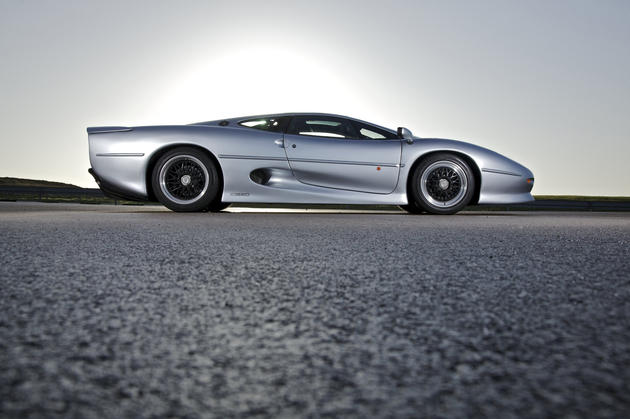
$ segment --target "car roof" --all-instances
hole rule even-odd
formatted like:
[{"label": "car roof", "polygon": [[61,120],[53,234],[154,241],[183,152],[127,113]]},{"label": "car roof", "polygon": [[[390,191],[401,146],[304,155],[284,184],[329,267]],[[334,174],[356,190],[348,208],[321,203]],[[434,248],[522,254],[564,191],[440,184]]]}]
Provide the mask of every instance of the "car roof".
[{"label": "car roof", "polygon": [[374,126],[396,134],[396,130],[378,125],[371,122],[338,114],[314,112],[294,112],[292,113],[278,113],[254,115],[230,118],[194,123],[190,125],[219,125],[223,122],[234,123],[236,124],[243,121],[254,119],[259,119],[274,117],[312,116],[334,117],[347,119]]}]

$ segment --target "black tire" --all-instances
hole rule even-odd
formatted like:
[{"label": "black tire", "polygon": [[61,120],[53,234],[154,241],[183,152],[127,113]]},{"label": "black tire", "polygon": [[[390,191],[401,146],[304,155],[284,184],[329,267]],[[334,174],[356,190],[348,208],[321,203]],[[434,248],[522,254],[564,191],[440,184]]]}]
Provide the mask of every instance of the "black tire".
[{"label": "black tire", "polygon": [[473,196],[475,188],[475,177],[470,167],[466,161],[456,155],[448,153],[437,153],[423,159],[414,171],[409,189],[410,201],[418,207],[432,214],[455,214],[469,204]]},{"label": "black tire", "polygon": [[406,205],[400,205],[399,207],[404,210],[412,214],[422,214],[426,213],[426,211],[419,207],[414,203],[410,201],[410,203]]},{"label": "black tire", "polygon": [[220,202],[211,203],[209,207],[206,209],[211,212],[219,212],[225,209],[231,205],[231,203],[226,203],[219,201]]},{"label": "black tire", "polygon": [[201,150],[190,147],[180,147],[169,151],[159,158],[153,170],[152,177],[152,185],[153,191],[159,202],[171,210],[179,212],[188,212],[207,211],[210,205],[215,202],[219,193],[220,185],[218,173],[215,165],[211,158]]}]

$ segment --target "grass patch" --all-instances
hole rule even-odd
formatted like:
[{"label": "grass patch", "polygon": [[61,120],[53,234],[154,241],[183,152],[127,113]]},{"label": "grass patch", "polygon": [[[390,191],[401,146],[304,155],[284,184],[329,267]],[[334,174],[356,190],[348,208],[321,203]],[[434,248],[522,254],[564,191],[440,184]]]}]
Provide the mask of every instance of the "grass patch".
[{"label": "grass patch", "polygon": [[612,202],[610,201],[619,202],[625,202],[630,201],[630,197],[620,196],[593,196],[571,195],[536,195],[533,197],[537,200],[552,200],[575,201],[597,201]]},{"label": "grass patch", "polygon": [[45,195],[33,194],[6,194],[0,193],[0,201],[31,201],[51,203],[69,203],[92,204],[130,205],[145,205],[144,202],[117,200],[105,197],[83,196],[75,196],[53,195],[49,194]]}]

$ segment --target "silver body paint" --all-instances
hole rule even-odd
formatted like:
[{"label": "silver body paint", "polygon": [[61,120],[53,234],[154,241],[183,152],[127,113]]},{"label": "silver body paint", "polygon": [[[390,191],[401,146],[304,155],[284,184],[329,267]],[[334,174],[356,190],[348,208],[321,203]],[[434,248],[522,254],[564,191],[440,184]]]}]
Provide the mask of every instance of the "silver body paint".
[{"label": "silver body paint", "polygon": [[162,153],[178,146],[193,146],[205,150],[213,156],[223,177],[222,202],[354,204],[380,204],[407,205],[407,183],[415,163],[428,154],[435,152],[453,152],[468,159],[480,183],[478,198],[473,204],[507,204],[531,201],[531,184],[526,181],[534,176],[529,169],[495,152],[469,143],[452,140],[415,137],[411,144],[402,139],[366,140],[290,135],[259,130],[238,125],[239,121],[254,117],[230,118],[227,126],[220,126],[218,121],[179,126],[113,127],[88,128],[90,162],[95,175],[104,183],[116,189],[119,195],[148,200],[154,199],[150,188],[152,166]]}]

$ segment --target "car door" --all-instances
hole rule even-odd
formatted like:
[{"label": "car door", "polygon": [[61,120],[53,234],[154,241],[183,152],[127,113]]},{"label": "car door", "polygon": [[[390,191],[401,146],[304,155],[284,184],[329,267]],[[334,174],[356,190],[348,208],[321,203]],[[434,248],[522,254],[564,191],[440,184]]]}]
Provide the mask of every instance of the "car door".
[{"label": "car door", "polygon": [[302,183],[324,187],[382,194],[391,193],[397,185],[401,158],[401,142],[394,134],[366,124],[340,117],[315,115],[301,115],[292,117],[285,134],[284,143],[288,161],[295,177]]}]

